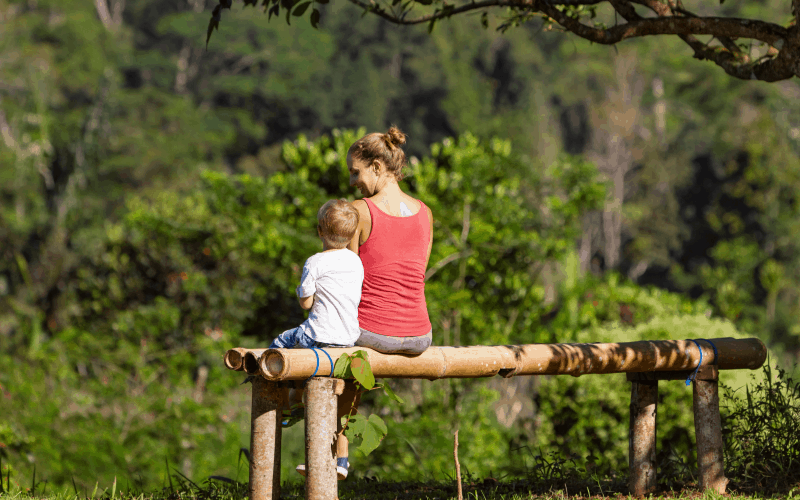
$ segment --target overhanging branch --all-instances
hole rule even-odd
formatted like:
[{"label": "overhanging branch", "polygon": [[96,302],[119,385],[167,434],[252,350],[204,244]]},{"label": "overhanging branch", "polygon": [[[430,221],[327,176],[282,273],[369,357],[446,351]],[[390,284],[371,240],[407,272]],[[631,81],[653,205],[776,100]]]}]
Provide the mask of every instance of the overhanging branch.
[{"label": "overhanging branch", "polygon": [[[703,60],[710,60],[719,66],[728,74],[740,79],[752,79],[772,82],[788,79],[800,73],[800,66],[797,62],[800,58],[800,34],[797,24],[787,29],[773,24],[786,34],[769,44],[778,50],[778,56],[752,62],[739,51],[737,46],[735,50],[727,48],[734,42],[714,34],[723,42],[724,47],[709,47],[690,34],[680,34],[679,37],[693,49],[695,53],[694,57]],[[664,17],[672,16],[671,7],[657,0],[635,0],[647,7],[658,15]],[[627,13],[617,10],[625,17]]]},{"label": "overhanging branch", "polygon": [[[772,45],[786,39],[788,35],[787,29],[777,24],[752,19],[710,17],[676,17],[671,15],[648,18],[631,19],[625,24],[605,29],[597,28],[581,23],[577,18],[571,17],[556,7],[564,5],[594,5],[602,2],[598,0],[570,0],[566,2],[549,2],[542,0],[486,0],[449,8],[439,9],[432,14],[410,19],[390,13],[374,2],[368,3],[362,0],[349,0],[353,3],[395,24],[409,25],[426,23],[470,11],[492,7],[502,7],[525,8],[533,12],[540,12],[553,19],[571,32],[596,43],[613,44],[626,39],[644,36],[672,34],[712,35],[718,37],[747,38],[759,40]],[[626,4],[632,9],[629,2],[624,0],[612,3]],[[642,0],[638,2],[649,6],[653,2]]]},{"label": "overhanging branch", "polygon": [[[398,13],[393,7],[381,5],[378,0],[348,0],[353,4],[394,24],[409,25],[428,23],[431,29],[436,21],[472,11],[482,10],[484,17],[490,8],[508,8],[515,12],[510,21],[524,20],[533,15],[540,15],[560,25],[563,29],[592,42],[610,45],[631,38],[659,35],[677,35],[693,50],[695,58],[714,62],[730,75],[742,79],[754,79],[773,82],[800,76],[800,0],[791,0],[794,19],[787,27],[761,20],[724,17],[700,17],[684,9],[678,0],[469,0],[460,5],[448,4],[448,0],[408,0]],[[601,25],[592,25],[581,22],[581,16],[587,14],[567,7],[593,6],[609,1],[616,12],[625,19],[626,23],[607,28]],[[757,40],[770,46],[766,54],[755,61],[736,44],[737,39]],[[299,16],[307,8],[308,1],[291,11],[300,0],[271,0],[270,16],[286,8],[287,22],[292,12]],[[230,8],[232,0],[219,0],[220,4],[214,9],[207,33],[207,41],[219,22],[221,9]],[[438,2],[431,14],[410,18],[408,6],[416,3],[429,5],[434,1]],[[654,13],[654,17],[641,17],[634,8],[634,4],[642,5]],[[696,35],[709,35],[720,42],[716,46],[697,40]],[[319,12],[315,10],[311,17],[312,27],[319,21]],[[243,0],[246,5],[256,5],[259,0]],[[500,27],[508,26],[509,21]]]}]

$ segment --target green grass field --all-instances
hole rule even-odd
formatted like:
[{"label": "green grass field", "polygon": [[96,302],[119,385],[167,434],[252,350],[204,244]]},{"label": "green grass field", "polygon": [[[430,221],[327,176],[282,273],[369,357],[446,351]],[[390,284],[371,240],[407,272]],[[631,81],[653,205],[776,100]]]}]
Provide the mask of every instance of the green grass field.
[{"label": "green grass field", "polygon": [[[33,498],[44,500],[179,500],[183,499],[222,500],[238,500],[247,497],[247,485],[242,483],[227,484],[210,481],[198,485],[178,486],[174,491],[167,488],[159,491],[149,492],[116,491],[113,487],[100,489],[85,495],[67,491],[57,492],[35,492],[32,496],[29,488],[0,494],[0,498],[11,500],[21,500]],[[391,483],[360,480],[344,484],[340,483],[339,498],[343,500],[349,499],[406,500],[443,500],[458,499],[455,483]],[[582,499],[631,499],[630,495],[617,492],[599,492],[596,487],[580,491],[570,491],[562,488],[547,492],[539,492],[520,482],[463,485],[463,498],[467,500],[543,500]],[[702,492],[690,487],[677,491],[664,492],[646,497],[652,499],[723,499],[736,500],[778,498],[785,499],[800,499],[800,485],[787,493],[739,495],[735,491],[722,495],[710,492]],[[305,499],[303,485],[292,484],[283,488],[281,499]]]},{"label": "green grass field", "polygon": [[[38,482],[34,488],[12,485],[10,489],[6,486],[0,497],[6,500],[21,500],[33,498],[43,500],[180,500],[186,499],[211,500],[239,500],[247,497],[247,483],[239,482],[224,478],[209,478],[197,482],[176,475],[169,479],[170,484],[160,490],[145,492],[129,490],[124,485],[115,483],[106,487],[96,486],[93,491],[66,490],[62,491],[48,491],[46,481]],[[467,500],[551,500],[574,499],[629,499],[625,478],[577,478],[573,477],[559,484],[553,481],[535,481],[522,479],[498,481],[492,478],[462,481],[462,497]],[[376,499],[381,500],[449,500],[458,498],[456,480],[420,482],[389,482],[361,478],[339,482],[339,499],[344,500]],[[727,494],[721,495],[711,492],[700,492],[694,483],[681,484],[677,489],[665,491],[665,486],[661,485],[659,493],[648,497],[652,499],[727,499],[734,500],[779,498],[784,499],[800,499],[800,481],[788,490],[752,492],[745,494],[738,491],[734,480]],[[282,499],[305,499],[304,485],[300,483],[284,483],[281,495]]]}]

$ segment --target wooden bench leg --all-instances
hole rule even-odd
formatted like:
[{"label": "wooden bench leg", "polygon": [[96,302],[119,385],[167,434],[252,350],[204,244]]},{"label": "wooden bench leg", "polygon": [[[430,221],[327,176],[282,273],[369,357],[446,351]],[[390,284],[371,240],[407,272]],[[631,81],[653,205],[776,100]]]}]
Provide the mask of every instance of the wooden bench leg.
[{"label": "wooden bench leg", "polygon": [[280,496],[281,450],[281,412],[283,389],[279,387],[277,383],[268,381],[258,374],[252,382],[251,431],[249,480],[249,500],[278,500]]},{"label": "wooden bench leg", "polygon": [[631,392],[629,442],[629,489],[632,496],[640,497],[655,492],[657,486],[656,463],[656,423],[658,383],[655,379],[651,381],[631,381]]},{"label": "wooden bench leg", "polygon": [[723,442],[721,432],[721,421],[719,409],[718,380],[701,380],[697,377],[693,384],[693,407],[696,437],[698,470],[700,478],[699,485],[702,490],[712,490],[720,494],[725,493],[728,480],[724,475]]},{"label": "wooden bench leg", "polygon": [[316,377],[310,379],[306,385],[305,424],[306,472],[306,500],[336,500],[338,496],[338,489],[335,458],[332,449],[336,434],[337,397],[335,389],[340,382],[335,379]]}]

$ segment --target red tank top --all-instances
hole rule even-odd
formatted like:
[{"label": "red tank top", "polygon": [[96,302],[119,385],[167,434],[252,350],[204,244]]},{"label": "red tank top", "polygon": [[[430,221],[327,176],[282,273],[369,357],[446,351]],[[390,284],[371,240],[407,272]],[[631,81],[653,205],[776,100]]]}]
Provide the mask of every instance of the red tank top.
[{"label": "red tank top", "polygon": [[424,278],[428,247],[431,240],[430,223],[426,206],[420,201],[420,210],[412,216],[400,217],[388,215],[376,207],[373,202],[365,198],[372,220],[372,227],[366,242],[358,248],[364,269],[364,279],[358,313],[359,327],[377,334],[392,336],[419,336],[427,334],[431,329],[424,293]]}]

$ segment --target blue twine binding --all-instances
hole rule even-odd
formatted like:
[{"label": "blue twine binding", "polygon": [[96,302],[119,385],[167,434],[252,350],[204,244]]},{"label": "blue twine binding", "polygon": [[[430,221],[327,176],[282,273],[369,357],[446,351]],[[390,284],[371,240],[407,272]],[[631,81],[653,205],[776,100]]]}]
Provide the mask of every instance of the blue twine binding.
[{"label": "blue twine binding", "polygon": [[[320,359],[317,353],[317,348],[313,347],[309,348],[314,352],[316,359],[316,365],[315,369],[313,373],[309,378],[313,378],[317,374],[320,364]],[[329,377],[332,377],[333,375],[334,364],[330,355],[324,349],[320,348],[318,349],[323,352],[329,359],[331,368],[330,372]]]},{"label": "blue twine binding", "polygon": [[[688,387],[694,380],[699,369],[702,364],[703,356],[702,348],[697,340],[691,339],[687,339],[697,345],[698,349],[700,353],[700,358],[697,366],[692,374],[686,379],[685,384]],[[716,346],[710,340],[706,339],[697,339],[699,340],[703,340],[707,342],[712,346],[714,353],[714,360],[713,364],[716,365],[718,362],[718,352]]]},{"label": "blue twine binding", "polygon": [[714,360],[713,365],[717,365],[718,363],[718,352],[716,347],[713,342],[707,339],[697,339],[699,340],[703,340],[707,342],[712,346],[714,353]]}]

